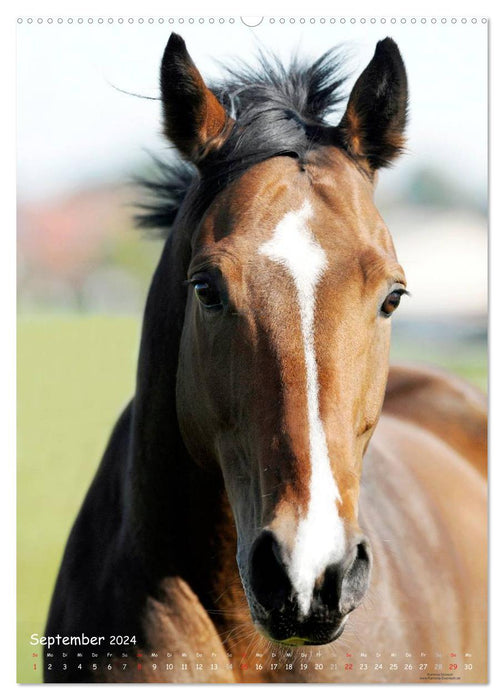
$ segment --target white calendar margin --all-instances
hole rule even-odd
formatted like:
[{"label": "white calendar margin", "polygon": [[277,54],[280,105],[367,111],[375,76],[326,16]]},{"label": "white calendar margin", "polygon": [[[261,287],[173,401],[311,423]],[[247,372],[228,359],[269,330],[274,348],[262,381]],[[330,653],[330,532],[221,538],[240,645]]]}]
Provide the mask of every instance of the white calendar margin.
[{"label": "white calendar margin", "polygon": [[[17,17],[40,16],[140,16],[167,16],[205,16],[210,11],[215,16],[280,15],[386,17],[409,15],[421,16],[490,17],[490,101],[491,113],[490,203],[490,357],[492,361],[490,391],[491,420],[490,425],[490,494],[491,552],[491,596],[489,686],[440,686],[408,685],[406,692],[414,694],[428,692],[429,696],[482,693],[487,697],[502,696],[504,685],[502,630],[504,626],[503,576],[504,566],[499,551],[499,533],[504,532],[504,510],[497,500],[498,495],[504,493],[504,450],[497,443],[504,411],[498,399],[498,390],[504,387],[504,368],[498,366],[498,358],[504,357],[504,332],[501,321],[504,298],[504,276],[497,266],[504,261],[504,222],[503,205],[504,175],[501,167],[504,138],[497,125],[504,124],[504,96],[498,88],[499,66],[504,66],[504,12],[489,0],[446,2],[428,0],[407,6],[397,0],[378,3],[363,0],[359,2],[316,0],[305,7],[285,0],[246,2],[216,0],[212,3],[195,0],[178,4],[151,0],[140,3],[129,0],[89,0],[70,4],[61,0],[19,0],[15,3],[7,0],[0,9],[0,45],[2,52],[2,107],[0,111],[1,160],[0,181],[5,222],[0,237],[1,253],[0,296],[3,322],[0,346],[1,389],[0,420],[4,449],[1,513],[5,563],[0,576],[0,587],[2,604],[0,657],[3,665],[0,686],[5,694],[37,692],[68,695],[89,693],[89,686],[15,685],[15,637],[16,633],[15,584],[15,479],[16,473],[15,392],[15,124],[15,22]],[[303,693],[352,693],[352,699],[371,692],[375,698],[388,698],[405,692],[404,684],[364,685],[313,685],[308,689],[305,684],[232,686],[206,685],[171,686],[164,684],[150,686],[121,684],[117,686],[93,686],[92,691],[99,698],[118,692],[130,696],[136,693],[169,693],[171,698],[201,692],[210,700],[226,693],[248,694],[258,692],[281,700],[285,694],[298,697]]]}]

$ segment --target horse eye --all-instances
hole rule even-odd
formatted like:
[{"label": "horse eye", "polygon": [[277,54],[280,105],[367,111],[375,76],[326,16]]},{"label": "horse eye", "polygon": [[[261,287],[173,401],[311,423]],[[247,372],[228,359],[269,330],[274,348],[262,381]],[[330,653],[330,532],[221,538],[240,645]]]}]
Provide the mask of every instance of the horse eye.
[{"label": "horse eye", "polygon": [[386,298],[381,307],[381,312],[383,316],[388,317],[392,314],[395,309],[399,306],[402,295],[406,293],[406,290],[402,289],[396,289],[389,293]]},{"label": "horse eye", "polygon": [[222,300],[219,291],[215,285],[208,281],[196,280],[192,282],[195,292],[195,294],[198,300],[205,308],[215,310],[222,308]]}]

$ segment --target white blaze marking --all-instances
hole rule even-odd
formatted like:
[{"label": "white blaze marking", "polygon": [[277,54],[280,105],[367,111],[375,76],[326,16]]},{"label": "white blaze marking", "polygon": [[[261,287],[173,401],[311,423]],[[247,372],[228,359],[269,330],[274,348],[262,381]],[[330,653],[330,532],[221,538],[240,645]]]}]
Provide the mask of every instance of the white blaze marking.
[{"label": "white blaze marking", "polygon": [[286,268],[294,280],[299,304],[306,370],[306,382],[309,434],[309,450],[311,466],[310,495],[306,517],[299,522],[290,562],[286,562],[302,614],[306,615],[309,610],[314,583],[329,563],[338,561],[343,555],[345,543],[344,527],[336,507],[336,501],[341,499],[331,468],[325,432],[320,416],[318,374],[315,354],[314,333],[315,297],[316,287],[327,265],[327,259],[324,251],[314,237],[307,224],[312,212],[309,202],[305,202],[300,210],[286,214],[278,224],[271,239],[260,247],[259,252]]}]

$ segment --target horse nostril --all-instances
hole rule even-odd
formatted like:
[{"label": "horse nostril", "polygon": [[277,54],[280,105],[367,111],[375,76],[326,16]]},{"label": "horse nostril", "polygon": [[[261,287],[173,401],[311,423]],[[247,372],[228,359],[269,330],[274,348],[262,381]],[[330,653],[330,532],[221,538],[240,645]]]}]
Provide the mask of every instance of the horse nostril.
[{"label": "horse nostril", "polygon": [[355,561],[367,562],[368,566],[371,562],[371,554],[369,545],[367,540],[363,540],[357,544],[357,550],[356,557]]},{"label": "horse nostril", "polygon": [[258,603],[263,606],[266,610],[281,609],[292,591],[291,583],[281,557],[280,546],[274,534],[266,529],[257,539],[252,548],[250,558],[250,584]]},{"label": "horse nostril", "polygon": [[347,614],[359,605],[364,597],[369,585],[371,570],[371,551],[367,540],[363,539],[357,544],[355,557],[351,565],[344,574],[341,587],[341,594],[339,603],[339,607],[341,614]]},{"label": "horse nostril", "polygon": [[342,562],[328,566],[324,574],[323,581],[317,596],[321,603],[331,610],[338,610],[341,615],[345,615],[355,608],[361,601],[368,587],[371,562],[370,550],[367,541],[363,539],[353,548],[353,557],[350,564],[348,557]]},{"label": "horse nostril", "polygon": [[342,580],[342,570],[341,565],[335,564],[327,567],[324,573],[323,582],[317,596],[322,604],[330,610],[334,610],[337,609],[341,594]]}]

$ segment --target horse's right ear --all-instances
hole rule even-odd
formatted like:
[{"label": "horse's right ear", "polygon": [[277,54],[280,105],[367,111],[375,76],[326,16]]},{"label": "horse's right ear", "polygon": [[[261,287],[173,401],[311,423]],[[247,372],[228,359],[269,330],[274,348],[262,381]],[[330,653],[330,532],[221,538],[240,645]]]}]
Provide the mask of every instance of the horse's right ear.
[{"label": "horse's right ear", "polygon": [[178,35],[172,32],[162,58],[160,81],[164,121],[164,133],[185,157],[197,163],[210,151],[221,145],[232,122],[224,108],[213,93],[206,86],[188,52],[184,40]]}]

